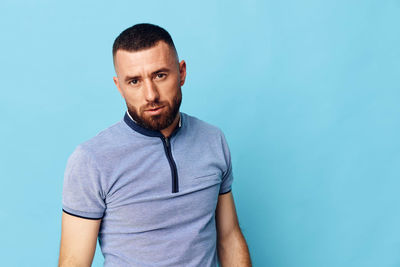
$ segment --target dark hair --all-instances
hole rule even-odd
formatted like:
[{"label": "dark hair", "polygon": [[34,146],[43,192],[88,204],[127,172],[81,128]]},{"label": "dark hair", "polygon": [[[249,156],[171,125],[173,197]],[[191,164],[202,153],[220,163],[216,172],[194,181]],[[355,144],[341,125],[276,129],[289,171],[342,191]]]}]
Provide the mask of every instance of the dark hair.
[{"label": "dark hair", "polygon": [[155,46],[159,41],[163,41],[167,44],[174,49],[176,56],[177,54],[176,49],[172,39],[169,33],[164,29],[159,26],[147,23],[140,23],[132,26],[121,32],[119,36],[115,39],[113,46],[112,52],[113,54],[113,59],[118,49],[134,52],[132,51],[138,51],[150,48]]}]

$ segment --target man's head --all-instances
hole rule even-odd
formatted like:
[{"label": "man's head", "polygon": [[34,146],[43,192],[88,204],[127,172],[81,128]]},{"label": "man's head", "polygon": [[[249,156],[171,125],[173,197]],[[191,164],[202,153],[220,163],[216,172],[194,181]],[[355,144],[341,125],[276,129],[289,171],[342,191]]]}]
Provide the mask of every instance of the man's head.
[{"label": "man's head", "polygon": [[123,31],[116,39],[113,46],[113,55],[114,65],[117,76],[113,78],[116,85],[122,96],[125,100],[129,113],[136,122],[146,128],[154,130],[162,130],[172,125],[178,118],[178,113],[182,98],[181,87],[184,84],[186,75],[186,65],[184,61],[179,62],[177,53],[171,37],[168,32],[158,26],[150,24],[137,24]]}]

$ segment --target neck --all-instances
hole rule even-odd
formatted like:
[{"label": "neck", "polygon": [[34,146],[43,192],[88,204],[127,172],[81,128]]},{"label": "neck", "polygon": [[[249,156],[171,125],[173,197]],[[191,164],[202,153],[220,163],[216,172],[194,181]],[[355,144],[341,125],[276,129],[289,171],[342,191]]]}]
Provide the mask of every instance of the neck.
[{"label": "neck", "polygon": [[164,137],[168,138],[172,133],[177,126],[179,122],[180,118],[180,112],[178,112],[174,120],[167,128],[160,130],[160,131],[164,136]]}]

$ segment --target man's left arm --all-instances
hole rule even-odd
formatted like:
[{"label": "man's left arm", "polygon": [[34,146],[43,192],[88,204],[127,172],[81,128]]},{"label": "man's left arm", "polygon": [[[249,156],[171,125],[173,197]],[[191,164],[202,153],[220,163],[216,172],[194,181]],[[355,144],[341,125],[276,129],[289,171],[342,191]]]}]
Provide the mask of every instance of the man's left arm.
[{"label": "man's left arm", "polygon": [[217,247],[219,260],[222,267],[229,267],[233,266],[244,267],[252,267],[249,252],[245,239],[240,229],[237,216],[234,202],[232,192],[223,194],[219,195],[216,210],[216,221],[218,242]]}]

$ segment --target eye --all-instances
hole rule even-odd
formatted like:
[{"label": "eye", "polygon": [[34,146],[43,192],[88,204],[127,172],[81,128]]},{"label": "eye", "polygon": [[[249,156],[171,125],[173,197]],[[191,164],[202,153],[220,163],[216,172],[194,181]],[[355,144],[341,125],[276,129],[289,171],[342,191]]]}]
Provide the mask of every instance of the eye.
[{"label": "eye", "polygon": [[166,75],[165,73],[157,73],[156,76],[157,79],[161,79],[167,76]]},{"label": "eye", "polygon": [[135,85],[139,82],[138,81],[137,79],[134,79],[129,82],[129,83],[133,85]]}]

